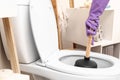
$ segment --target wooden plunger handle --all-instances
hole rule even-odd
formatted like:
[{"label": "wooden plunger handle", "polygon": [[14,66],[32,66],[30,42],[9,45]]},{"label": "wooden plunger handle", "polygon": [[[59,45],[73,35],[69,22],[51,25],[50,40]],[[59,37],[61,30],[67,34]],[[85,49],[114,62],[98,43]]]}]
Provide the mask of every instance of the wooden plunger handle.
[{"label": "wooden plunger handle", "polygon": [[92,40],[92,36],[90,35],[88,38],[87,46],[86,51],[86,56],[84,57],[89,58],[90,57],[91,45]]}]

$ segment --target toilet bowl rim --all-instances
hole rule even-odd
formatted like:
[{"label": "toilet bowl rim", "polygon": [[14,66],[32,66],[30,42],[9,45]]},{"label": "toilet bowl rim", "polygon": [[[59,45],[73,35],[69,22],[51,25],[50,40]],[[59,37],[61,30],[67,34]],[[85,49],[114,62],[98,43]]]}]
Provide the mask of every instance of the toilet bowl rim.
[{"label": "toilet bowl rim", "polygon": [[[113,66],[108,68],[91,69],[82,68],[71,66],[70,66],[67,64],[62,63],[60,60],[60,58],[65,57],[63,56],[78,55],[84,55],[85,53],[85,51],[71,50],[63,50],[55,52],[59,54],[56,54],[49,58],[46,63],[45,62],[46,67],[51,68],[51,69],[64,72],[76,75],[80,75],[84,76],[88,75],[93,76],[109,76],[120,75],[120,69],[119,71],[120,65],[120,61],[118,59],[111,56],[106,55],[102,54],[97,54],[94,52],[92,52],[91,56],[94,57],[94,56],[97,57],[102,58],[100,59],[108,60],[113,63]],[[93,72],[97,72],[98,73],[93,73]],[[81,52],[82,54],[79,53]],[[66,70],[65,68],[66,66]],[[86,72],[87,70],[87,74]]]},{"label": "toilet bowl rim", "polygon": [[[45,61],[48,62],[52,60],[57,61],[55,60],[60,61],[61,58],[69,56],[85,56],[86,51],[85,53],[85,51],[77,50],[55,50],[57,51],[53,52],[53,55],[50,55],[48,59]],[[101,59],[103,59],[112,63],[113,64],[117,63],[119,60],[120,62],[120,60],[112,56],[108,55],[95,52],[91,52],[90,55],[90,57],[96,58],[94,57]],[[104,57],[103,58],[103,56],[104,56]]]}]

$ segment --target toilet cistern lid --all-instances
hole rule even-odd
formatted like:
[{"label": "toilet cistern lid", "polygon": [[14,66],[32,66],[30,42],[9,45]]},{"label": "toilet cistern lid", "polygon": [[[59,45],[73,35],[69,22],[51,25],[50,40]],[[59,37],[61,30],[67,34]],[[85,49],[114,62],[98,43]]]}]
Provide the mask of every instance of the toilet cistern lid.
[{"label": "toilet cistern lid", "polygon": [[44,62],[45,62],[49,56],[53,54],[54,52],[58,50],[58,40],[57,27],[54,13],[52,5],[50,0],[31,0],[30,5],[30,14],[32,29],[33,35],[37,49],[43,63]]}]

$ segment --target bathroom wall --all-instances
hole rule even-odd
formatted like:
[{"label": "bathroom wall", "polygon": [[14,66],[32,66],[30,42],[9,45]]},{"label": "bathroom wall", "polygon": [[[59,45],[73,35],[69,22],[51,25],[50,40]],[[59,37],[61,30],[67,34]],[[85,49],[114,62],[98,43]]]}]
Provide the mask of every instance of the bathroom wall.
[{"label": "bathroom wall", "polygon": [[58,22],[61,28],[61,31],[62,35],[61,33],[62,39],[62,45],[63,49],[73,48],[72,47],[72,43],[66,40],[65,36],[66,26],[67,28],[66,19],[67,19],[66,8],[69,8],[69,0],[56,0],[57,2],[58,18]]},{"label": "bathroom wall", "polygon": [[[58,19],[59,24],[61,28],[62,36],[62,43],[63,47],[62,45],[63,49],[72,49],[73,47],[73,43],[68,41],[66,37],[66,30],[68,26],[67,25],[66,19],[67,20],[68,19],[67,15],[68,17],[66,10],[68,8],[70,8],[69,1],[70,0],[56,0],[57,2],[58,16],[59,16]],[[76,8],[84,6],[84,2],[87,0],[74,0],[74,7]],[[91,1],[92,0],[90,0],[90,1]]]}]

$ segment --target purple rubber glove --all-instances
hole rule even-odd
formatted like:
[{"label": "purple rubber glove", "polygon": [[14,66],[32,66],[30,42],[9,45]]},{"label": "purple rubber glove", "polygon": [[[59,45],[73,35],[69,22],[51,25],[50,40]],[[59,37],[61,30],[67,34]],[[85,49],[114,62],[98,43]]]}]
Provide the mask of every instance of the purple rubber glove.
[{"label": "purple rubber glove", "polygon": [[[96,32],[99,25],[99,17],[103,12],[107,5],[109,1],[110,0],[93,0],[92,3],[89,14],[88,18],[85,23],[86,25],[86,30],[87,36],[92,35],[92,36],[96,35]],[[92,45],[94,41],[94,40],[93,38]]]}]

